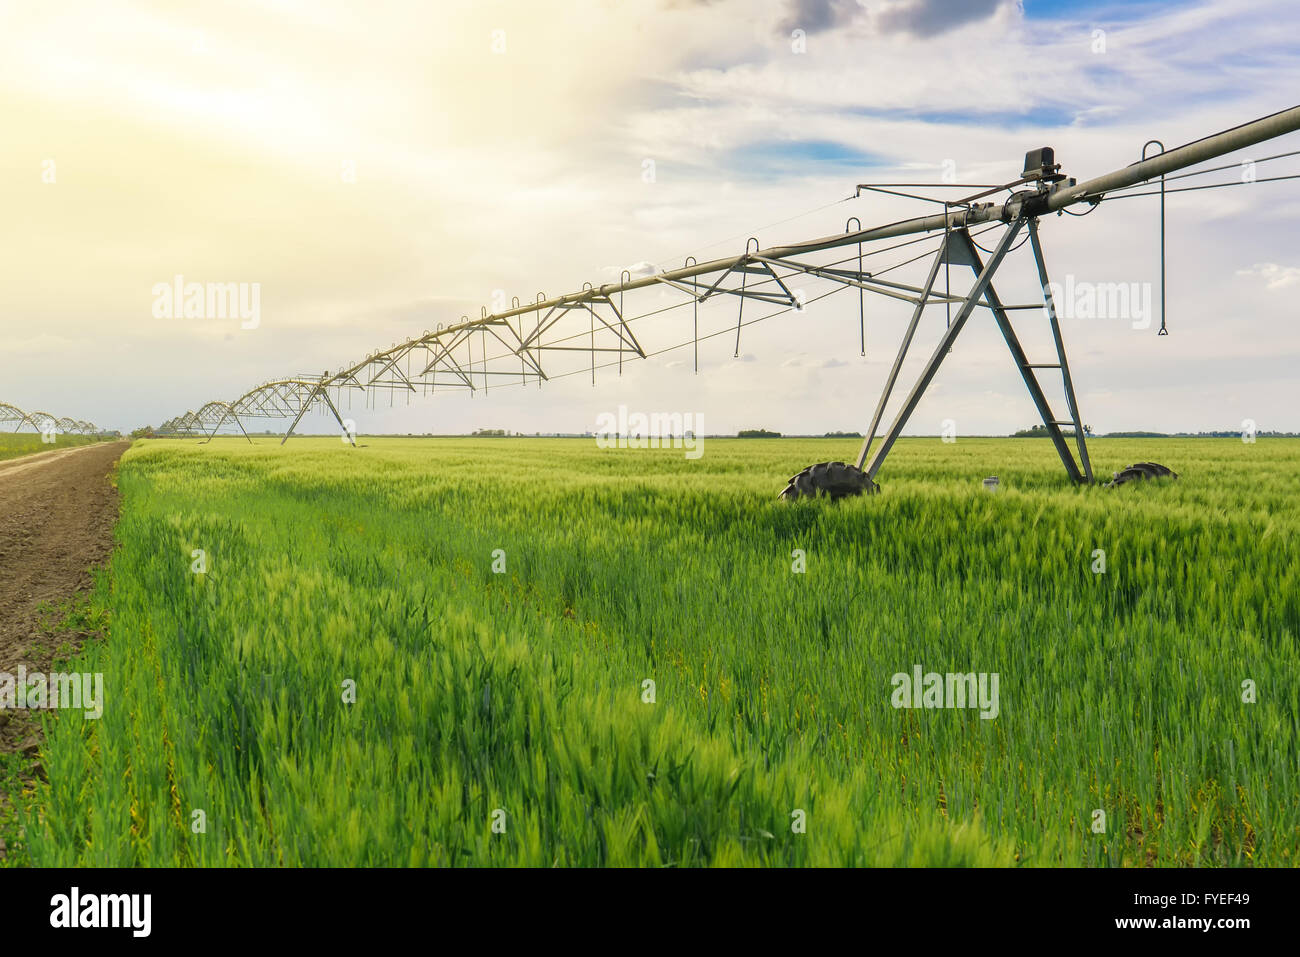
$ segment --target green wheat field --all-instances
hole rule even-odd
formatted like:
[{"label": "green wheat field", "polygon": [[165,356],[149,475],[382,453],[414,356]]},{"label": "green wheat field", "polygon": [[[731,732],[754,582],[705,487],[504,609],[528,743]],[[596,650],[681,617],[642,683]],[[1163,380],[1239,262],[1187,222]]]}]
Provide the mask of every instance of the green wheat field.
[{"label": "green wheat field", "polygon": [[[1047,440],[903,439],[880,475],[880,496],[840,501],[778,502],[786,478],[811,462],[855,457],[856,440],[708,440],[694,462],[678,450],[597,449],[593,440],[362,438],[358,449],[324,438],[246,441],[137,441],[117,469],[123,507],[112,565],[100,575],[91,613],[108,627],[67,669],[105,674],[103,718],[49,712],[42,760],[48,777],[17,803],[25,832],[6,864],[115,866],[504,865],[1294,866],[1300,863],[1300,439],[1094,440],[1089,447],[1099,474],[1148,458],[1174,467],[1181,479],[1112,489],[1070,486]],[[891,677],[914,670],[999,675],[999,710],[894,708]]]}]

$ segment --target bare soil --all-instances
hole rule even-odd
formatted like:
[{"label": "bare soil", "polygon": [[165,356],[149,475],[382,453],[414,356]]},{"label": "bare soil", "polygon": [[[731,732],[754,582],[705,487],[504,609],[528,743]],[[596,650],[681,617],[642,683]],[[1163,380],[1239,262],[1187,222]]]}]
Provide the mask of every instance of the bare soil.
[{"label": "bare soil", "polygon": [[[115,464],[131,443],[123,441],[45,452],[0,463],[0,672],[14,673],[21,663],[30,671],[46,670],[56,651],[50,645],[51,609],[66,610],[93,585],[90,569],[103,563],[111,552],[113,528],[118,514],[118,493],[109,476]],[[34,758],[39,746],[36,721],[24,712],[0,712],[0,753],[19,751]],[[71,629],[57,638],[66,650],[74,651],[88,635]]]}]

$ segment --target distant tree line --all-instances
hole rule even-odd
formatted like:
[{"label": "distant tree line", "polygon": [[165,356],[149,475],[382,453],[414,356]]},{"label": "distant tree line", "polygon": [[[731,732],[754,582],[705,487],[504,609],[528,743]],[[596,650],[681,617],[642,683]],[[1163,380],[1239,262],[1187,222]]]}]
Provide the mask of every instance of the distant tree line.
[{"label": "distant tree line", "polygon": [[[1191,437],[1238,438],[1242,436],[1242,430],[1224,430],[1168,433],[1143,430],[1106,432],[1103,437],[1112,438],[1187,438]],[[1040,424],[1013,433],[1011,437],[1048,437],[1047,427]],[[1300,434],[1280,431],[1256,431],[1256,437],[1296,437]],[[1094,436],[1091,426],[1084,425],[1085,436]],[[1073,437],[1073,431],[1065,431],[1063,435]]]},{"label": "distant tree line", "polygon": [[[1049,433],[1047,427],[1042,424],[1038,424],[1025,429],[1012,433],[1011,437],[1026,438],[1048,437]],[[1083,427],[1085,436],[1093,436],[1093,431],[1090,425],[1085,424]],[[1062,431],[1063,436],[1074,437],[1074,430]]]},{"label": "distant tree line", "polygon": [[[1242,430],[1216,430],[1214,431],[1186,432],[1167,433],[1143,431],[1116,432],[1106,433],[1107,437],[1117,437],[1121,438],[1136,437],[1161,438],[1187,438],[1191,437],[1218,438],[1240,438],[1243,434]],[[1256,437],[1297,437],[1300,433],[1273,430],[1269,431],[1259,431],[1255,433]]]}]

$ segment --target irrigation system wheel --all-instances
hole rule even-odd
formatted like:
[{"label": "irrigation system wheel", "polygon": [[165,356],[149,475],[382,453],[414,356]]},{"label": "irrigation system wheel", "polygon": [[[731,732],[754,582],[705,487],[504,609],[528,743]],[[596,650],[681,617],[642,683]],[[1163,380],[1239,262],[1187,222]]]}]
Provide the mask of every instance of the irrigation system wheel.
[{"label": "irrigation system wheel", "polygon": [[1113,479],[1103,487],[1110,488],[1126,484],[1130,482],[1155,478],[1171,478],[1175,479],[1179,476],[1170,469],[1160,464],[1149,462],[1140,462],[1129,466],[1113,474]]},{"label": "irrigation system wheel", "polygon": [[827,496],[834,500],[845,497],[876,493],[880,488],[865,472],[854,466],[841,462],[826,462],[812,465],[790,478],[788,485],[778,496],[783,499],[790,500],[806,497],[811,498]]}]

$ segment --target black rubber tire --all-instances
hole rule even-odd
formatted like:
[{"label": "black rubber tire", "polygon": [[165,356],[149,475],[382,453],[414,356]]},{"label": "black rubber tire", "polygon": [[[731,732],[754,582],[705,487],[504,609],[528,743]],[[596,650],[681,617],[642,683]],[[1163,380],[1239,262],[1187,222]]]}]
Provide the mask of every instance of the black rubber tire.
[{"label": "black rubber tire", "polygon": [[879,491],[879,486],[857,467],[840,462],[826,462],[812,465],[790,478],[787,487],[779,494],[779,498],[788,500],[826,496],[834,500],[850,496],[859,496],[863,494],[873,494]]},{"label": "black rubber tire", "polygon": [[1119,472],[1113,473],[1113,480],[1104,487],[1111,488],[1126,484],[1135,481],[1156,478],[1167,478],[1178,479],[1177,473],[1162,465],[1150,462],[1139,462],[1125,468]]}]

